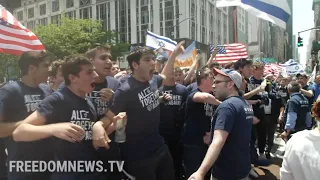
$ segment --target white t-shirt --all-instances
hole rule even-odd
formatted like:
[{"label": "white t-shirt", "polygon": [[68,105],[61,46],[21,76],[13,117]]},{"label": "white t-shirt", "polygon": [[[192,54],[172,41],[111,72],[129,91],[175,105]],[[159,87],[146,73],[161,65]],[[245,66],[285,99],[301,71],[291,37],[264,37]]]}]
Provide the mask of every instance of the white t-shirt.
[{"label": "white t-shirt", "polygon": [[320,180],[320,134],[318,129],[313,130],[306,130],[296,133],[292,137],[288,142],[286,146],[286,150],[283,161],[282,166],[280,170],[280,174],[281,180]]}]

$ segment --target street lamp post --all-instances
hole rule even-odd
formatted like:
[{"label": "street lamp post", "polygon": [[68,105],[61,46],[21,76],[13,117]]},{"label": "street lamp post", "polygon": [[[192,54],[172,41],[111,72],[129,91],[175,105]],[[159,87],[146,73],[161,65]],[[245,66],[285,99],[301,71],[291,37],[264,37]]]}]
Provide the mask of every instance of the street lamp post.
[{"label": "street lamp post", "polygon": [[172,39],[174,38],[174,33],[173,35],[174,31],[174,28],[181,24],[183,22],[187,20],[192,18],[193,17],[190,17],[186,18],[181,21],[177,24],[173,26],[169,27],[166,28],[171,31],[170,34],[169,38]]}]

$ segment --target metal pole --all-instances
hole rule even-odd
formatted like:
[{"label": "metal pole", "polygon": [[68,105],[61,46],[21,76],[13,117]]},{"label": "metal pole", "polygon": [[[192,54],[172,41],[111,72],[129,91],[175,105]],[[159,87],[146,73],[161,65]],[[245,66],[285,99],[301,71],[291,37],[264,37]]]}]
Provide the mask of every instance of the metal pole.
[{"label": "metal pole", "polygon": [[308,31],[317,29],[318,31],[320,28],[320,26],[316,27],[309,29],[298,32],[299,35],[300,33]]}]

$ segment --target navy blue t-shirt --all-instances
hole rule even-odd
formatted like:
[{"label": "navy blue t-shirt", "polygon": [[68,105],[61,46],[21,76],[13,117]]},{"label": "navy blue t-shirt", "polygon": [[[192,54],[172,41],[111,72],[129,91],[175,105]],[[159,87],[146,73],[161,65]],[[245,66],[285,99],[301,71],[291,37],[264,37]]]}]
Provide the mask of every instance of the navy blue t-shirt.
[{"label": "navy blue t-shirt", "polygon": [[[116,115],[120,112],[127,112],[127,123],[125,132],[126,134],[126,142],[120,144],[121,155],[125,161],[130,161],[141,160],[156,156],[157,156],[157,152],[165,146],[164,139],[159,135],[160,112],[160,108],[158,99],[160,93],[158,88],[161,86],[163,80],[161,76],[154,74],[152,80],[148,82],[141,82],[130,76],[126,82],[116,91],[114,98],[114,104],[111,109]],[[167,151],[169,149],[163,148]]]},{"label": "navy blue t-shirt", "polygon": [[210,132],[211,122],[211,118],[214,112],[215,106],[211,104],[194,102],[193,98],[196,93],[201,92],[200,89],[197,89],[190,94],[189,94],[186,101],[185,122],[183,131],[182,136],[182,143],[188,145],[204,145],[203,136],[205,136],[206,132]]},{"label": "navy blue t-shirt", "polygon": [[287,115],[289,112],[293,112],[297,114],[296,124],[295,125],[294,129],[295,131],[299,131],[303,130],[307,128],[306,119],[306,114],[311,112],[310,111],[309,106],[309,102],[307,98],[301,93],[293,93],[288,101],[286,107],[285,116],[287,119]]},{"label": "navy blue t-shirt", "polygon": [[190,93],[198,88],[197,83],[198,82],[195,82],[190,84],[187,86],[187,90],[189,94]]},{"label": "navy blue t-shirt", "polygon": [[106,110],[111,106],[111,103],[110,102],[106,102],[101,99],[100,94],[99,94],[101,89],[108,88],[112,89],[115,92],[120,86],[120,82],[116,79],[112,77],[108,76],[104,79],[106,80],[102,83],[94,83],[95,85],[94,91],[93,92],[88,94],[88,95],[93,103],[95,105],[98,116],[98,120],[99,119],[106,115],[105,114]]},{"label": "navy blue t-shirt", "polygon": [[[39,103],[43,100],[44,96],[44,92],[40,88],[36,88],[30,87],[26,85],[22,82],[18,81],[19,82],[15,82],[7,84],[4,87],[0,88],[0,114],[2,118],[3,122],[15,122],[23,120],[36,110]],[[48,161],[52,159],[50,141],[47,139],[31,142],[16,142],[12,139],[12,135],[8,137],[4,138],[5,143],[8,153],[8,161],[16,161],[37,160]],[[8,179],[22,179],[26,178],[35,179],[48,179],[49,177],[47,173],[43,173],[15,172],[17,170],[13,169],[13,171],[8,173]]]},{"label": "navy blue t-shirt", "polygon": [[46,97],[52,94],[53,92],[53,91],[48,84],[42,83],[39,85],[39,89],[40,87],[43,91],[45,95],[45,97]]},{"label": "navy blue t-shirt", "polygon": [[[251,91],[255,89],[260,86],[263,81],[264,80],[258,80],[251,76],[247,82],[247,86],[246,93]],[[252,106],[255,114],[260,120],[262,118],[260,117],[264,115],[264,108],[263,104],[257,103]],[[253,100],[263,100],[262,96],[259,94],[257,94],[248,99]]]},{"label": "navy blue t-shirt", "polygon": [[248,175],[251,168],[250,155],[250,146],[251,132],[253,117],[253,110],[249,104],[241,97],[237,96],[233,96],[235,97],[230,97],[221,103],[218,107],[212,119],[211,137],[211,141],[212,141],[214,130],[223,130],[229,133],[229,134],[217,160],[214,165],[212,171],[212,176],[220,180],[232,180],[245,178]]},{"label": "navy blue t-shirt", "polygon": [[[311,97],[304,96],[308,99],[309,104],[309,108],[311,109],[314,101],[314,97],[313,96]],[[313,94],[315,94],[315,92],[313,86],[311,86],[307,85],[303,87],[303,89],[308,91],[311,90],[312,90]]]},{"label": "navy blue t-shirt", "polygon": [[4,140],[2,139],[0,139],[0,180],[1,178],[5,179],[3,178],[7,177],[7,168],[6,163],[7,155],[5,151],[5,149]]},{"label": "navy blue t-shirt", "polygon": [[166,93],[171,95],[172,96],[172,100],[160,104],[161,115],[160,122],[160,134],[164,136],[167,135],[175,135],[180,137],[180,135],[179,130],[183,122],[184,117],[180,117],[180,109],[182,105],[186,100],[188,93],[186,87],[180,84],[177,84],[173,86],[165,86],[160,89],[161,93]]},{"label": "navy blue t-shirt", "polygon": [[[97,115],[94,107],[92,103],[89,99],[87,100],[78,96],[71,91],[66,87],[58,91],[55,91],[52,95],[44,99],[39,105],[38,111],[46,118],[46,123],[49,124],[68,122],[81,126],[85,131],[85,136],[81,142],[74,143],[54,137],[53,138],[53,142],[54,160],[59,161],[91,161],[98,160],[97,155],[92,143],[92,126],[97,119]],[[56,180],[66,179],[64,180],[93,179],[98,178],[104,174],[98,175],[98,173],[65,173],[53,172],[51,179]]]},{"label": "navy blue t-shirt", "polygon": [[[105,116],[105,113],[112,104],[112,100],[111,98],[111,102],[106,102],[101,99],[100,94],[99,94],[101,89],[105,88],[109,88],[113,90],[115,92],[120,86],[120,82],[116,79],[110,76],[107,76],[104,81],[103,83],[95,83],[95,87],[93,92],[88,94],[89,99],[90,98],[94,105],[96,109],[98,117],[98,119],[100,119]],[[114,141],[115,133],[114,131],[113,133],[112,133],[108,135],[111,140],[111,143],[109,143],[109,149],[103,148],[99,148],[98,152],[99,156],[99,158],[106,161],[111,160],[119,160],[121,159],[120,154],[117,143]]]}]

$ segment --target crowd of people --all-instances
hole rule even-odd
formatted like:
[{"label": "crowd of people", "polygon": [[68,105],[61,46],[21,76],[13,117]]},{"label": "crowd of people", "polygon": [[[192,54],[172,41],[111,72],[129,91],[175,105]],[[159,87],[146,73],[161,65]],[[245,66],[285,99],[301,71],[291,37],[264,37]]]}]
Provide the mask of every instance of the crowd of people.
[{"label": "crowd of people", "polygon": [[236,62],[220,65],[215,62],[216,51],[215,49],[205,66],[199,67],[199,55],[195,60],[193,65],[187,69],[175,68],[174,63],[177,56],[184,52],[184,42],[180,42],[168,58],[156,56],[154,50],[147,47],[134,47],[127,58],[129,68],[121,71],[118,64],[112,60],[110,45],[97,45],[82,55],[74,55],[52,62],[46,52],[24,52],[18,61],[21,72],[21,81],[6,84],[0,88],[0,167],[0,180],[42,180],[51,179],[79,180],[83,179],[120,180],[127,176],[121,171],[95,172],[21,172],[14,168],[9,168],[10,161],[103,161],[106,169],[109,160],[125,161],[124,170],[138,180],[201,180],[205,179],[230,180],[246,180],[259,177],[257,173],[253,170],[253,166],[267,166],[272,163],[275,132],[280,132],[281,138],[288,144],[280,174],[282,179],[315,180],[320,172],[320,132],[318,128],[313,129],[317,124],[320,114],[320,104],[316,101],[320,92],[320,75],[313,84],[309,84],[307,74],[298,74],[293,77],[277,77],[273,74],[264,74],[264,63],[241,59]]}]

